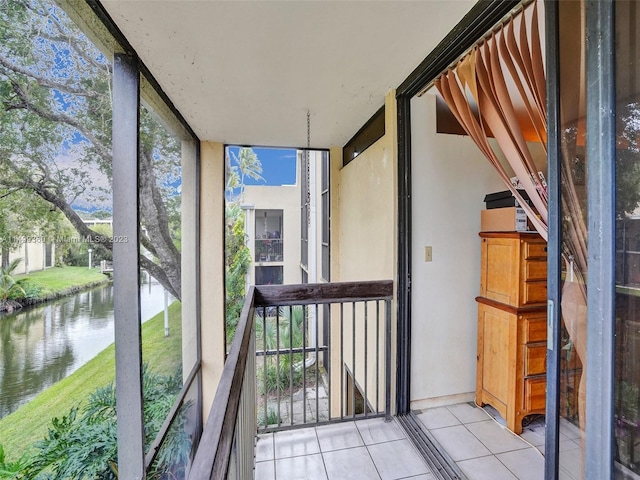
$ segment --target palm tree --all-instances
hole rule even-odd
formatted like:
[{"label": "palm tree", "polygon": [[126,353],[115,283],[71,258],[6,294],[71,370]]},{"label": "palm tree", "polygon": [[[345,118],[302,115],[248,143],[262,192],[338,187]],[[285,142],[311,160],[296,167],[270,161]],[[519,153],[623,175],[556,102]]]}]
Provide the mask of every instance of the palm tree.
[{"label": "palm tree", "polygon": [[301,353],[292,353],[290,349],[302,347],[305,333],[303,329],[303,320],[305,312],[302,306],[295,306],[291,307],[279,307],[276,318],[275,312],[267,312],[264,318],[261,312],[257,312],[255,321],[257,349],[267,351],[280,350],[279,362],[275,361],[278,357],[271,355],[264,361],[267,367],[265,371],[262,361],[258,364],[258,386],[262,388],[261,394],[272,392],[276,390],[284,391],[293,383],[296,387],[301,384],[305,355]]},{"label": "palm tree", "polygon": [[244,198],[245,178],[249,177],[259,181],[265,179],[260,175],[262,172],[262,165],[256,154],[252,148],[244,147],[239,150],[238,155],[235,155],[231,150],[230,152],[234,165],[232,165],[228,184],[226,188],[231,189],[238,187],[240,188],[240,203]]},{"label": "palm tree", "polygon": [[[257,342],[260,347],[265,346],[267,350],[274,350],[278,348],[277,342],[278,336],[280,343],[279,347],[283,349],[302,347],[303,343],[303,321],[304,311],[302,306],[278,307],[278,320],[267,312],[266,321],[263,318],[261,311],[257,312],[255,321],[256,325],[256,336]],[[279,327],[276,329],[276,322]]]},{"label": "palm tree", "polygon": [[13,273],[16,269],[23,258],[17,258],[10,262],[6,268],[0,266],[0,311],[7,310],[11,311],[15,307],[14,302],[9,302],[9,295],[16,294],[25,295],[25,291],[17,280],[13,277]]}]

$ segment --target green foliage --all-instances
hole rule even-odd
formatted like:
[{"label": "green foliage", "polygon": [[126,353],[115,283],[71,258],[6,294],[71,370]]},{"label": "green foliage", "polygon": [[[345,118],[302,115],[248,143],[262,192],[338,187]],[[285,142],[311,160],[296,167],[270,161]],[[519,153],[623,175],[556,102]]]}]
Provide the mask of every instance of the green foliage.
[{"label": "green foliage", "polygon": [[614,391],[615,396],[616,414],[620,417],[625,419],[635,424],[639,421],[640,399],[639,389],[636,384],[623,380],[623,381],[618,382]]},{"label": "green foliage", "polygon": [[302,366],[304,358],[302,354],[294,354],[290,357],[288,354],[280,355],[279,363],[276,358],[267,358],[266,371],[263,365],[258,368],[257,377],[259,395],[271,394],[280,391],[281,393],[286,391],[292,386],[295,388],[302,386],[303,375]]},{"label": "green foliage", "polygon": [[10,462],[6,460],[3,446],[0,444],[0,479],[19,479],[22,472],[28,468],[31,462],[29,452],[23,452],[22,456],[18,460]]},{"label": "green foliage", "polygon": [[[75,239],[79,241],[67,241],[62,243],[63,254],[62,258],[64,265],[88,267],[88,256],[89,258],[88,248],[92,248],[92,267],[98,267],[102,260],[112,261],[111,251],[103,249],[96,249],[91,243],[84,241],[80,241],[80,238],[73,228],[67,231],[68,237],[61,237],[64,238]],[[92,230],[99,235],[109,238],[113,236],[112,227],[107,224],[99,224],[92,227]]]},{"label": "green foliage", "polygon": [[256,341],[259,349],[265,347],[268,350],[274,350],[278,348],[294,348],[303,346],[303,340],[304,332],[303,327],[305,311],[302,306],[295,306],[291,307],[280,307],[277,312],[266,311],[266,316],[263,316],[262,311],[258,311],[256,315]]},{"label": "green foliage", "polygon": [[244,147],[239,150],[237,157],[232,151],[231,153],[231,164],[227,186],[227,190],[231,192],[236,188],[240,188],[239,202],[243,202],[244,197],[245,179],[248,177],[257,180],[264,180],[261,175],[262,171],[262,166],[260,161],[252,148]]},{"label": "green foliage", "polygon": [[[0,216],[0,251],[15,248],[15,240],[18,236],[31,235],[73,237],[56,224],[63,214],[81,238],[94,235],[74,210],[74,206],[102,206],[108,209],[112,201],[111,100],[112,69],[108,60],[77,27],[53,0],[0,0],[0,211],[13,213]],[[139,262],[178,299],[181,295],[180,274],[181,257],[176,245],[180,243],[181,142],[162,125],[157,114],[142,106],[140,113],[140,150],[139,154],[140,220],[147,234],[142,241],[145,247]],[[87,265],[86,245],[63,242],[56,244],[56,250],[65,255],[66,262],[77,265]],[[110,256],[111,243],[102,237],[91,244],[96,263]],[[58,255],[56,264],[62,264],[62,257]]]},{"label": "green foliage", "polygon": [[270,408],[267,413],[266,419],[263,411],[259,411],[257,420],[258,426],[265,427],[269,425],[274,425],[278,423],[279,419],[276,411]]},{"label": "green foliage", "polygon": [[[52,209],[49,203],[24,190],[9,189],[4,187],[0,184],[0,209],[3,213],[0,217],[0,250],[6,254],[22,245],[24,237],[33,237],[44,238],[51,237],[58,224],[64,218],[59,211]],[[2,167],[0,159],[0,172]]]},{"label": "green foliage", "polygon": [[[3,464],[4,451],[0,457],[0,467],[11,472],[15,480],[117,480],[117,435],[115,386],[111,385],[94,390],[84,407],[74,406],[64,417],[52,419],[45,438],[35,443],[29,452],[19,460],[7,466]],[[144,368],[143,381],[145,440],[147,446],[152,443],[174,402],[181,385],[180,376],[164,376],[153,373]],[[183,428],[184,415],[179,415],[166,440],[167,444],[147,478],[154,479],[164,478],[168,475],[175,475],[184,469],[190,449],[190,441]]]},{"label": "green foliage", "polygon": [[227,193],[231,194],[234,189],[239,187],[241,192],[239,198],[228,199],[225,210],[225,286],[226,290],[225,303],[225,327],[227,346],[231,343],[245,301],[246,283],[246,276],[251,263],[251,253],[247,246],[247,238],[244,220],[244,212],[240,206],[244,192],[244,181],[248,177],[261,181],[262,166],[258,157],[252,149],[243,146],[237,156],[231,152],[233,163],[227,185]]},{"label": "green foliage", "polygon": [[246,237],[244,225],[244,213],[238,204],[232,203],[226,206],[225,243],[225,284],[226,290],[225,303],[225,323],[227,344],[231,343],[244,304],[246,288],[246,275],[251,262],[251,255],[246,243]]},{"label": "green foliage", "polygon": [[21,292],[17,290],[13,292],[9,295],[9,299],[13,299],[15,300],[23,298],[26,299],[34,299],[41,298],[45,291],[43,287],[37,283],[28,278],[23,279],[19,280],[20,285],[22,288]]},{"label": "green foliage", "polygon": [[640,145],[638,141],[640,130],[640,103],[632,102],[622,106],[618,114],[618,134],[616,154],[616,213],[619,218],[623,218],[634,213],[640,204],[640,164],[638,160],[640,153]]},{"label": "green foliage", "polygon": [[[304,332],[304,321],[305,310],[300,306],[282,307],[277,312],[267,312],[267,316],[263,317],[260,311],[256,316],[256,345],[258,350],[285,350],[291,348],[298,348],[303,346]],[[258,362],[258,389],[261,396],[278,391],[283,392],[292,386],[297,387],[302,386],[304,355],[300,353],[290,355],[285,353],[280,355],[279,359],[275,356],[268,356],[265,369],[264,361]]]},{"label": "green foliage", "polygon": [[[115,377],[115,346],[112,344],[70,375],[56,383],[14,412],[0,420],[0,444],[4,444],[8,459],[16,461],[21,452],[27,450],[29,446],[46,434],[48,425],[42,419],[65,416],[73,406],[83,406],[97,388],[113,381]],[[173,302],[169,308],[170,336],[164,337],[164,313],[160,312],[142,325],[142,354],[144,363],[154,372],[164,375],[172,375],[182,364],[182,312],[180,302]]]},{"label": "green foliage", "polygon": [[99,269],[88,269],[86,266],[82,267],[76,267],[69,266],[65,267],[56,267],[38,271],[32,272],[25,276],[21,276],[19,281],[24,290],[24,294],[19,298],[41,298],[39,299],[51,298],[65,294],[68,294],[70,290],[75,290],[106,282],[109,278],[102,274]]},{"label": "green foliage", "polygon": [[14,278],[13,273],[23,259],[19,258],[14,260],[6,267],[0,267],[0,311],[8,307],[8,300],[10,296],[20,295],[24,297],[25,292],[19,281]]}]

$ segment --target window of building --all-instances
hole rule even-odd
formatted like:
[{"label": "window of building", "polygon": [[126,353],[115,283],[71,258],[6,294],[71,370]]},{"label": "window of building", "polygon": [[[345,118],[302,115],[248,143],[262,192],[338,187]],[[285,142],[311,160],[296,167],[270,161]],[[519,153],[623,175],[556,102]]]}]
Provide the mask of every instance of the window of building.
[{"label": "window of building", "polygon": [[255,269],[255,284],[260,285],[283,284],[283,266],[256,266]]},{"label": "window of building", "polygon": [[329,156],[328,152],[323,152],[322,157],[321,191],[322,219],[322,249],[321,253],[322,271],[322,278],[327,281],[330,281],[330,249],[329,245],[330,241],[330,206],[329,183]]},{"label": "window of building", "polygon": [[255,219],[255,262],[283,262],[283,210],[273,210],[256,210]]},{"label": "window of building", "polygon": [[301,218],[300,222],[301,228],[301,257],[300,261],[303,269],[307,269],[309,257],[308,247],[309,243],[310,200],[310,191],[309,187],[310,175],[310,166],[308,150],[300,155],[301,165]]},{"label": "window of building", "polygon": [[343,166],[345,166],[365,150],[372,145],[385,134],[385,109],[384,104],[369,120],[354,136],[343,148]]}]

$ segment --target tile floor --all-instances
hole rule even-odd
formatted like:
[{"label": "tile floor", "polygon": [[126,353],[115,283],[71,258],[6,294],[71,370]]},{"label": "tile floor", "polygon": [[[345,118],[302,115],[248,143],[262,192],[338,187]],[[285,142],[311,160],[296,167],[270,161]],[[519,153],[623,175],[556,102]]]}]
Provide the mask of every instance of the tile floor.
[{"label": "tile floor", "polygon": [[397,480],[401,479],[424,480],[435,480],[422,458],[395,420],[387,423],[383,418],[370,419],[259,435],[256,450],[255,480],[335,480]]},{"label": "tile floor", "polygon": [[[384,419],[378,418],[262,435],[259,436],[256,450],[255,480],[331,480],[335,479],[390,480],[406,479],[423,480],[436,480],[397,422],[384,423]],[[544,476],[544,417],[539,417],[526,426],[520,437],[507,430],[504,421],[491,407],[478,408],[469,402],[417,412],[417,417],[457,465],[469,480],[542,480]],[[560,480],[576,480],[581,477],[580,431],[572,425],[560,422]]]},{"label": "tile floor", "polygon": [[[416,414],[418,418],[455,462],[469,480],[542,480],[544,476],[544,417],[539,417],[526,426],[519,437],[506,429],[504,421],[491,407],[479,408],[469,402],[443,407],[432,408]],[[576,479],[580,477],[580,434],[578,429],[569,424],[560,423],[560,447],[561,455],[560,478],[564,480]]]}]

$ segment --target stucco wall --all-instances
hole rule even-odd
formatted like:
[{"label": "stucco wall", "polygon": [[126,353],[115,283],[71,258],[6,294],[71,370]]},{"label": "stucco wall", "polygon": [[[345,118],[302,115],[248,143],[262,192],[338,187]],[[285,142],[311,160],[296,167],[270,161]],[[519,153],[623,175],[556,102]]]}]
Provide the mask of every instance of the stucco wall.
[{"label": "stucco wall", "polygon": [[[385,135],[342,168],[342,149],[331,149],[331,282],[396,279],[397,227],[397,114],[394,90],[387,94],[385,101]],[[370,401],[375,398],[375,356],[372,352],[379,351],[382,356],[385,348],[382,342],[384,330],[380,333],[381,343],[376,351],[375,337],[371,323],[367,342],[368,348],[367,390]],[[360,388],[364,388],[364,335],[363,331],[364,311],[360,309],[357,314],[356,350],[355,375]],[[354,336],[350,326],[345,325],[344,336],[344,364],[350,373],[354,371],[350,338]],[[333,384],[332,389],[332,415],[338,414],[340,386]],[[392,372],[395,372],[395,356],[396,330],[393,326],[391,334],[391,344]],[[383,364],[381,360],[379,391],[382,408],[384,400]],[[340,345],[339,328],[331,328],[332,345]],[[332,349],[332,365],[340,365],[339,349]],[[396,324],[395,303],[391,303],[392,325]],[[339,308],[332,309],[332,318],[339,318]],[[392,374],[391,391],[395,391],[395,379]],[[370,323],[374,317],[373,308],[369,312]],[[395,395],[392,395],[391,411],[393,412]],[[339,379],[335,374],[331,382]],[[352,313],[346,312],[346,319]],[[380,324],[384,326],[383,315]]]},{"label": "stucco wall", "polygon": [[[484,194],[505,189],[490,165],[469,137],[436,133],[435,95],[425,94],[411,102],[412,174],[412,289],[411,392],[412,407],[417,408],[463,400],[472,400],[474,396],[476,372],[477,305],[474,299],[479,293],[480,269],[480,212],[484,207]],[[424,262],[424,246],[432,246],[433,262]]]},{"label": "stucco wall", "polygon": [[52,251],[52,262],[48,266],[45,262],[46,258],[45,252],[46,244],[44,241],[33,241],[35,242],[24,243],[14,250],[9,253],[9,261],[12,261],[16,259],[22,259],[13,274],[23,274],[31,272],[43,270],[53,266],[53,259],[55,255],[55,250]]},{"label": "stucco wall", "polygon": [[181,163],[182,169],[181,223],[181,253],[182,265],[181,272],[182,300],[181,304],[182,314],[182,343],[183,379],[187,378],[197,361],[197,264],[197,224],[197,182],[198,178],[196,160],[196,146],[194,141],[182,141],[182,147]]},{"label": "stucco wall", "polygon": [[200,281],[201,309],[202,367],[203,389],[203,415],[206,422],[224,364],[225,354],[224,316],[224,234],[223,230],[224,198],[224,147],[221,143],[201,142],[200,203],[201,214],[200,223]]},{"label": "stucco wall", "polygon": [[[301,195],[299,181],[295,185],[273,186],[246,186],[243,204],[253,204],[253,209],[247,210],[247,221],[246,230],[249,237],[249,247],[252,252],[253,262],[249,270],[249,284],[253,285],[255,281],[255,267],[260,265],[269,266],[283,266],[283,284],[289,284],[300,283],[301,279],[300,260],[301,236],[300,213],[300,199]],[[255,210],[283,210],[283,262],[255,262],[255,235],[256,231],[255,218]]]},{"label": "stucco wall", "polygon": [[[391,92],[386,99],[386,132],[384,136],[340,170],[338,175],[332,175],[331,191],[333,208],[332,213],[332,281],[347,281],[393,279],[395,275],[396,244],[397,188],[396,174],[397,164],[395,128],[395,92]],[[340,151],[339,164],[332,158],[332,170],[342,164]],[[334,245],[340,246],[333,250]]]}]

